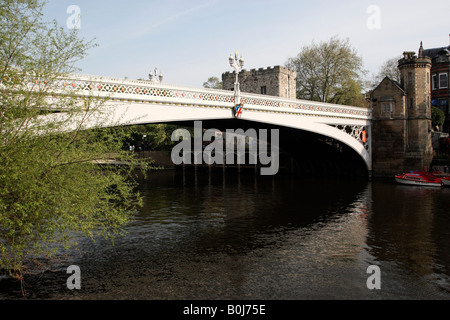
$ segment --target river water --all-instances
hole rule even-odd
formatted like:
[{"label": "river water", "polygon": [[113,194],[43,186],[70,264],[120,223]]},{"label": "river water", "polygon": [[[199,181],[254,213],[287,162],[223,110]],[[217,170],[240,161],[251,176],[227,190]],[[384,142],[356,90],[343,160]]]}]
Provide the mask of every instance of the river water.
[{"label": "river water", "polygon": [[[450,299],[450,189],[435,189],[401,186],[391,180],[375,181],[352,179],[306,179],[287,177],[263,177],[252,175],[161,171],[153,173],[140,183],[140,189],[145,198],[145,205],[126,228],[127,234],[116,239],[114,243],[100,239],[95,241],[81,240],[78,250],[53,266],[53,272],[27,277],[25,288],[28,299],[85,299],[194,300],[232,300],[387,299]],[[0,281],[0,299],[23,299],[20,286],[4,276]],[[81,290],[69,290],[66,283],[69,276],[66,272],[68,265],[78,265],[81,271]],[[380,289],[369,289],[367,283],[372,274],[367,272],[370,266],[378,266]]]}]

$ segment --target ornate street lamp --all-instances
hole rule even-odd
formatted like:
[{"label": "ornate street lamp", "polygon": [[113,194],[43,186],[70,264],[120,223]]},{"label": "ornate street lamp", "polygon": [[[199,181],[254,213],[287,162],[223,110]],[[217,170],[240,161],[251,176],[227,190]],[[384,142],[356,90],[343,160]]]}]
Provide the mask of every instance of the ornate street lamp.
[{"label": "ornate street lamp", "polygon": [[151,70],[149,73],[149,78],[151,82],[156,83],[161,83],[163,79],[163,74],[160,72],[158,76],[158,71],[156,67],[154,70],[154,72],[153,74]]},{"label": "ornate street lamp", "polygon": [[234,90],[235,104],[237,105],[241,103],[239,78],[238,80],[239,73],[243,68],[244,64],[244,60],[241,56],[238,60],[238,50],[237,52],[236,50],[234,58],[232,54],[230,54],[229,61],[231,67],[235,69],[236,74],[236,78],[234,86]]}]

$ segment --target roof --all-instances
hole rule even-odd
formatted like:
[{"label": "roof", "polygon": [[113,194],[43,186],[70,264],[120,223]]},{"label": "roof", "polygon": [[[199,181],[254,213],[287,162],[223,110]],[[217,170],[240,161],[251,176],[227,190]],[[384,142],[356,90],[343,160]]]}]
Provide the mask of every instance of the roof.
[{"label": "roof", "polygon": [[386,76],[374,90],[372,90],[371,95],[378,90],[379,87],[386,81],[388,81],[391,85],[392,83],[392,87],[400,91],[404,94],[405,92],[404,90],[398,82],[393,80]]},{"label": "roof", "polygon": [[428,57],[433,58],[437,57],[440,52],[445,52],[448,54],[450,54],[450,46],[446,47],[444,47],[428,49],[423,50],[423,55]]}]

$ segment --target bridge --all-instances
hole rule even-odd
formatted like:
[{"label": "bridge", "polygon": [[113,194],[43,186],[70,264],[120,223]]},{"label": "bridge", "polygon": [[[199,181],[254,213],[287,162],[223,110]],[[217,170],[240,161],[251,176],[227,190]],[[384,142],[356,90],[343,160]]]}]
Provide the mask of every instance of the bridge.
[{"label": "bridge", "polygon": [[[232,110],[236,104],[233,91],[184,87],[146,81],[110,78],[106,77],[72,74],[64,78],[58,79],[53,90],[54,95],[53,108],[58,109],[58,95],[71,93],[82,98],[108,98],[101,108],[109,115],[107,121],[101,121],[93,118],[87,127],[102,126],[133,125],[157,123],[186,123],[200,120],[212,124],[218,124],[224,121],[241,121],[242,126],[246,123],[255,125],[288,128],[314,134],[337,141],[353,150],[364,162],[369,173],[372,169],[371,130],[372,111],[369,109],[301,100],[290,100],[272,96],[241,93],[241,97],[244,108],[237,120]],[[34,82],[29,84],[30,88],[45,84],[43,79],[42,83]]]}]

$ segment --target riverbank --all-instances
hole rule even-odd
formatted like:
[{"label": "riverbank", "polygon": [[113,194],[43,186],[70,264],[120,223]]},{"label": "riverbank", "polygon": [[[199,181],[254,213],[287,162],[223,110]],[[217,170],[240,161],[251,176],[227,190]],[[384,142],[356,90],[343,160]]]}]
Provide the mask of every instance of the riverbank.
[{"label": "riverbank", "polygon": [[175,169],[175,166],[171,158],[171,152],[169,151],[140,151],[135,153],[135,154],[138,159],[142,159],[146,160],[147,159],[153,161],[153,166],[163,169]]}]

